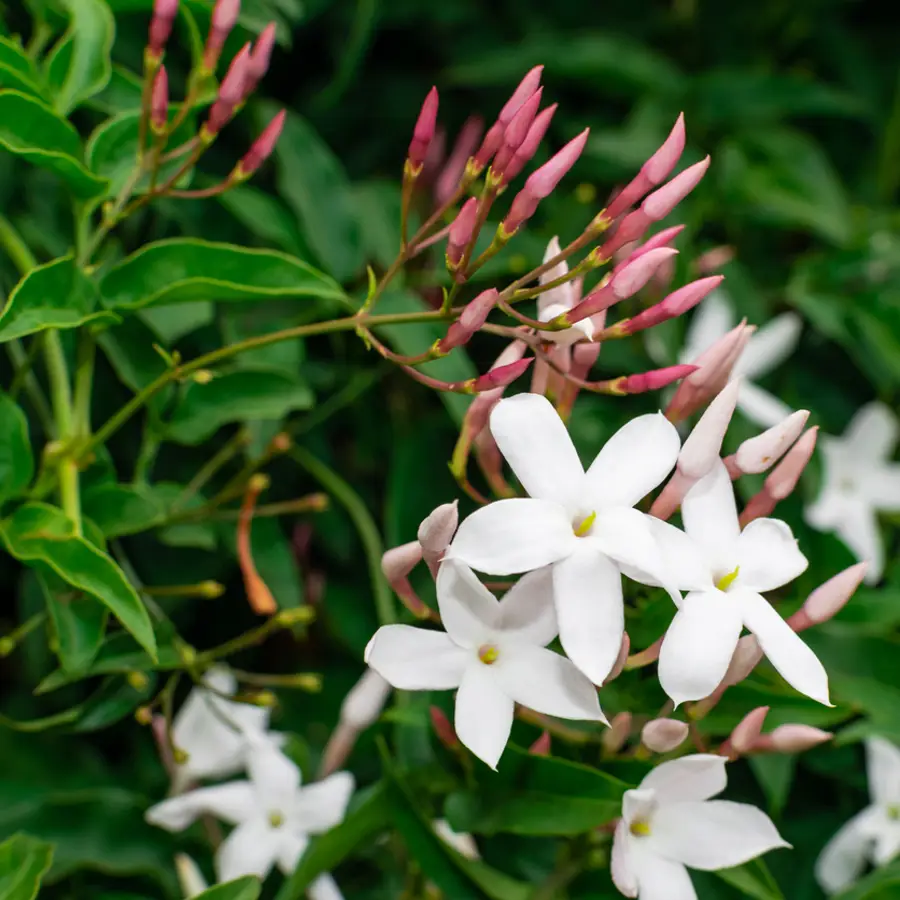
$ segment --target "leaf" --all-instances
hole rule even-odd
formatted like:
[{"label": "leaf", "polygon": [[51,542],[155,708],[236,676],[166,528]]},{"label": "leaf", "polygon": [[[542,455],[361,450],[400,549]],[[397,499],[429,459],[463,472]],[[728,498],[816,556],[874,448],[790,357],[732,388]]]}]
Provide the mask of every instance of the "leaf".
[{"label": "leaf", "polygon": [[262,243],[278,245],[283,251],[296,255],[304,255],[304,243],[297,224],[293,216],[280,199],[260,189],[243,184],[217,196],[217,200]]},{"label": "leaf", "polygon": [[17,834],[0,844],[0,900],[30,900],[37,896],[44,875],[50,867],[53,855],[53,846],[46,842],[24,834]]},{"label": "leaf", "polygon": [[113,613],[151,657],[156,657],[156,641],[147,611],[123,573],[110,557],[81,537],[75,536],[73,523],[58,509],[42,503],[30,503],[22,506],[0,523],[0,538],[10,554],[26,563],[38,561],[48,566],[70,585],[95,597]]},{"label": "leaf", "polygon": [[194,900],[256,900],[261,890],[261,882],[256,877],[246,876],[226,883],[216,885],[194,896]]},{"label": "leaf", "polygon": [[102,484],[85,491],[82,497],[82,503],[84,514],[98,525],[105,536],[109,538],[138,533],[148,530],[163,520],[165,512],[164,506],[148,487],[136,485]]},{"label": "leaf", "polygon": [[137,686],[117,676],[106,679],[101,685],[78,710],[79,714],[71,727],[71,732],[84,733],[105,729],[133,713],[138,706],[148,701],[154,695],[156,688],[156,677],[152,674],[143,678],[142,682],[136,682]]},{"label": "leaf", "polygon": [[62,114],[67,115],[85,100],[102,90],[109,81],[112,69],[110,56],[115,33],[115,24],[112,13],[105,0],[63,0],[69,14],[70,26],[51,52],[46,64],[47,79],[54,97],[54,108]]},{"label": "leaf", "polygon": [[42,78],[34,64],[23,48],[16,40],[0,35],[0,87],[12,89],[43,98]]},{"label": "leaf", "polygon": [[759,858],[741,866],[715,871],[715,875],[748,897],[758,900],[784,900],[784,896],[769,871],[764,861]]},{"label": "leaf", "polygon": [[34,464],[29,436],[28,421],[23,411],[7,394],[0,392],[0,503],[21,493],[29,485],[34,473]]},{"label": "leaf", "polygon": [[[358,215],[354,205],[351,184],[340,162],[307,122],[289,110],[282,135],[275,149],[277,192],[291,208],[298,219],[305,241],[323,267],[339,281],[345,282],[360,272],[365,262],[362,237]],[[277,110],[268,104],[263,107],[269,117]]]},{"label": "leaf", "polygon": [[900,861],[896,861],[868,874],[846,890],[834,896],[832,900],[893,900],[900,885]]},{"label": "leaf", "polygon": [[215,376],[208,384],[190,383],[169,424],[166,435],[169,440],[187,444],[197,444],[209,437],[224,424],[240,421],[280,420],[291,411],[310,408],[314,399],[309,387],[279,373],[271,371],[242,370]]},{"label": "leaf", "polygon": [[64,256],[33,269],[24,276],[12,291],[0,316],[0,343],[51,328],[63,329],[74,328],[89,322],[116,322],[116,314],[96,309],[97,293],[96,284],[76,265],[73,256]]},{"label": "leaf", "polygon": [[105,303],[112,308],[139,309],[153,304],[159,305],[206,300],[241,300],[277,297],[318,297],[338,300],[345,296],[336,283],[301,260],[280,252],[246,248],[224,243],[213,243],[196,239],[169,239],[147,245],[110,269],[100,283],[100,291]]},{"label": "leaf", "polygon": [[106,180],[90,172],[81,161],[82,148],[78,134],[71,125],[40,100],[17,91],[3,89],[0,93],[0,144],[9,151],[36,165],[54,172],[66,182],[77,199],[86,200],[103,195],[107,187]]},{"label": "leaf", "polygon": [[105,88],[90,99],[89,106],[107,115],[114,116],[124,112],[140,109],[142,98],[142,86],[141,79],[129,70],[119,65],[113,65],[109,82]]}]

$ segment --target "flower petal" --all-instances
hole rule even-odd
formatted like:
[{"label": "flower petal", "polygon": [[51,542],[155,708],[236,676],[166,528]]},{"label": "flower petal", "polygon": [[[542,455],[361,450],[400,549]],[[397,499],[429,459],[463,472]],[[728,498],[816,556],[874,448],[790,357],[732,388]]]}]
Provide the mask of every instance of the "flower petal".
[{"label": "flower petal", "polygon": [[617,889],[625,896],[629,898],[637,898],[638,884],[637,874],[634,869],[630,844],[633,840],[624,821],[620,820],[616,826],[613,839],[610,864],[612,880]]},{"label": "flower petal", "polygon": [[395,688],[407,690],[444,690],[458,687],[469,654],[453,642],[448,634],[405,625],[387,625],[380,628],[369,642],[364,655],[365,661]]},{"label": "flower petal", "polygon": [[713,466],[712,470],[688,491],[682,503],[681,511],[685,531],[706,553],[713,569],[726,573],[732,571],[735,564],[735,546],[740,534],[737,511],[732,483],[724,464],[720,461]]},{"label": "flower petal", "polygon": [[608,440],[588,469],[585,496],[579,498],[582,507],[587,503],[604,508],[618,506],[632,507],[647,494],[659,485],[674,467],[680,448],[680,438],[674,425],[660,413],[639,416],[629,421]]},{"label": "flower petal", "polygon": [[265,808],[277,807],[290,802],[297,792],[301,781],[300,771],[297,765],[271,743],[263,738],[250,739],[250,748],[247,755],[247,771],[257,795],[257,802]]},{"label": "flower petal", "polygon": [[900,424],[891,409],[881,402],[874,401],[861,408],[854,416],[844,433],[842,440],[846,450],[852,457],[861,460],[887,460],[892,456],[900,436]]},{"label": "flower petal", "polygon": [[455,643],[462,647],[476,646],[483,642],[485,635],[495,627],[499,616],[500,607],[496,598],[477,578],[468,566],[455,559],[447,559],[442,562],[438,571],[436,588],[438,603],[442,624]]},{"label": "flower petal", "polygon": [[735,591],[728,595],[739,603],[744,624],[756,637],[763,651],[771,663],[787,682],[798,691],[830,707],[827,673],[815,654],[791,628],[764,597],[749,591]]},{"label": "flower petal", "polygon": [[892,806],[900,803],[900,750],[892,743],[880,737],[874,736],[866,739],[866,759],[869,790],[873,803],[882,806]]},{"label": "flower petal", "polygon": [[884,570],[884,545],[876,514],[871,506],[858,500],[845,505],[842,516],[834,525],[834,530],[859,561],[867,560],[869,564],[865,578],[866,584],[875,584],[880,581]]},{"label": "flower petal", "polygon": [[718,288],[709,294],[692,315],[685,337],[684,347],[678,361],[682,363],[691,363],[702,353],[734,327],[733,303],[722,288]]},{"label": "flower petal", "polygon": [[705,801],[723,791],[728,783],[725,768],[727,758],[716,754],[694,754],[663,763],[655,767],[641,782],[640,789],[654,791],[661,803],[673,803],[685,801]]},{"label": "flower petal", "polygon": [[183,830],[200,816],[208,813],[223,821],[233,824],[241,822],[253,816],[257,808],[256,794],[250,781],[238,781],[220,785],[202,788],[163,801],[149,808],[145,814],[146,822],[173,832]]},{"label": "flower petal", "polygon": [[553,406],[543,395],[524,393],[500,401],[491,413],[490,422],[491,432],[501,452],[527,493],[533,498],[554,501],[575,512],[584,491],[584,470],[565,425]]},{"label": "flower petal", "polygon": [[[309,843],[308,838],[303,834],[289,831],[281,826],[270,838],[275,844],[276,865],[285,875],[289,875],[293,872]],[[307,892],[312,895],[311,887]]]},{"label": "flower petal", "polygon": [[[666,582],[677,589],[687,591],[710,590],[714,587],[713,578],[705,555],[699,545],[690,538],[685,532],[669,523],[648,515],[647,520],[654,538],[660,559],[659,570],[666,574]],[[646,574],[643,579],[633,577],[638,574],[620,563],[623,573],[635,580],[655,586],[663,586],[661,582],[652,582]]]},{"label": "flower petal", "polygon": [[740,384],[737,406],[747,419],[764,428],[769,428],[779,423],[789,416],[793,411],[790,406],[784,403],[772,394],[744,378]]},{"label": "flower petal", "polygon": [[502,645],[498,659],[491,668],[502,691],[516,702],[536,712],[565,719],[605,721],[594,686],[586,676],[580,672],[570,660],[546,648],[525,644],[516,644],[510,646]]},{"label": "flower petal", "polygon": [[878,510],[889,512],[900,511],[900,464],[892,464],[871,467],[862,473],[861,491],[866,499]]},{"label": "flower petal", "polygon": [[601,685],[617,660],[624,631],[624,614],[621,576],[615,564],[600,552],[591,541],[586,540],[578,552],[553,567],[553,587],[561,644],[567,656],[594,684]]},{"label": "flower petal", "polygon": [[743,375],[748,379],[753,379],[768,373],[787,359],[796,346],[802,326],[802,319],[794,313],[783,313],[759,328],[749,341],[744,351],[734,367],[735,374]]},{"label": "flower petal", "polygon": [[697,895],[686,868],[681,864],[656,855],[645,839],[637,839],[630,844],[635,860],[635,868],[638,874],[639,900],[697,900]]},{"label": "flower petal", "polygon": [[554,604],[552,568],[548,566],[525,575],[506,593],[500,602],[500,614],[496,627],[506,635],[520,641],[540,646],[546,646],[558,633],[558,625]]},{"label": "flower petal", "polygon": [[549,501],[521,498],[497,501],[479,509],[462,521],[445,557],[458,560],[478,571],[499,575],[515,574],[530,571],[555,562],[569,554],[577,541],[570,516],[561,504]]},{"label": "flower petal", "polygon": [[900,852],[900,828],[894,820],[887,819],[876,834],[874,847],[872,853],[872,861],[876,867],[883,866],[892,861]]},{"label": "flower petal", "polygon": [[342,822],[355,787],[354,776],[348,772],[337,772],[322,780],[303,787],[295,797],[290,813],[290,821],[293,829],[310,834],[316,834],[329,830]]},{"label": "flower petal", "polygon": [[783,840],[769,817],[752,805],[722,800],[703,801],[690,801],[661,805],[653,816],[649,838],[655,851],[669,859],[678,861],[690,868],[706,871],[713,871],[740,865],[773,849],[791,846]]},{"label": "flower petal", "polygon": [[873,840],[867,826],[880,812],[874,807],[868,807],[845,823],[824,847],[816,861],[814,869],[816,880],[826,894],[836,894],[851,886],[862,874],[873,845]]},{"label": "flower petal", "polygon": [[255,875],[262,879],[268,875],[275,862],[279,844],[273,829],[262,819],[254,819],[239,825],[225,840],[216,851],[215,864],[218,882],[226,882],[247,875]]},{"label": "flower petal", "polygon": [[780,587],[794,580],[808,567],[808,562],[799,549],[798,544],[789,526],[779,519],[761,518],[753,521],[744,528],[737,541],[737,563],[739,570],[738,583],[753,591],[764,592]]},{"label": "flower petal", "polygon": [[658,670],[660,683],[667,695],[678,705],[685,701],[701,699],[710,695],[722,681],[734,653],[743,626],[740,608],[729,596],[717,591],[707,593],[691,593],[684,600],[665,635],[660,651]]},{"label": "flower petal", "polygon": [[501,689],[490,671],[491,666],[478,664],[468,666],[464,674],[456,697],[455,712],[455,730],[461,742],[491,768],[495,770],[508,740],[513,720],[514,702]]},{"label": "flower petal", "polygon": [[310,884],[306,891],[309,900],[345,900],[333,876],[326,874],[320,876]]}]

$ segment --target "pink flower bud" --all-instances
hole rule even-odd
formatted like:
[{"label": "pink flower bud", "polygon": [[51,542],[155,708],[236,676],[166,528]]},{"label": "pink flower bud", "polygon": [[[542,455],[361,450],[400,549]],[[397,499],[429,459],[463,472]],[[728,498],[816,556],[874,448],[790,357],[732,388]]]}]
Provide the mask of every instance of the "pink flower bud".
[{"label": "pink flower bud", "polygon": [[496,388],[508,386],[524,373],[533,362],[533,358],[529,357],[507,365],[495,368],[475,379],[471,383],[471,393],[477,393]]},{"label": "pink flower bud", "polygon": [[451,271],[456,269],[460,265],[466,248],[472,239],[478,214],[479,203],[477,198],[471,196],[463,206],[450,227],[446,255],[447,266]]},{"label": "pink flower bud", "polygon": [[540,88],[524,103],[507,125],[503,135],[503,141],[491,165],[491,172],[494,177],[502,176],[515,154],[526,138],[529,130],[535,119],[540,105],[543,88]]},{"label": "pink flower bud", "polygon": [[429,712],[433,728],[438,739],[448,750],[455,751],[460,748],[460,743],[455,731],[445,713],[438,707],[433,705],[429,707]]},{"label": "pink flower bud", "polygon": [[471,338],[484,324],[499,298],[499,293],[494,287],[481,293],[466,305],[458,319],[450,325],[444,338],[438,341],[436,347],[440,353],[445,354],[451,350],[468,342]]},{"label": "pink flower bud", "polygon": [[638,174],[615,198],[607,210],[607,215],[614,219],[652,188],[663,181],[677,164],[685,145],[685,132],[683,112],[678,118],[671,132],[664,142],[644,164]]},{"label": "pink flower bud", "polygon": [[164,133],[168,119],[168,80],[165,66],[160,65],[154,79],[151,93],[150,124],[153,131],[158,134]]},{"label": "pink flower bud", "polygon": [[651,221],[659,221],[666,217],[696,186],[704,176],[710,164],[710,157],[708,156],[699,162],[681,172],[665,185],[648,196],[641,205],[641,209]]},{"label": "pink flower bud", "polygon": [[811,726],[800,724],[785,724],[777,727],[768,735],[770,748],[777,752],[786,753],[800,753],[826,742],[832,739],[834,734]]},{"label": "pink flower bud", "polygon": [[286,111],[282,110],[276,114],[240,161],[238,165],[241,178],[246,178],[256,172],[269,157],[272,153],[282,133],[286,116]]},{"label": "pink flower bud", "polygon": [[368,669],[347,694],[340,708],[339,721],[360,731],[368,727],[378,719],[390,693],[391,687],[374,669]]},{"label": "pink flower bud", "polygon": [[435,134],[439,102],[437,87],[432,87],[423,103],[415,125],[412,139],[407,154],[407,159],[412,168],[417,171],[421,168]]},{"label": "pink flower bud", "polygon": [[267,72],[269,67],[272,53],[276,38],[276,26],[273,21],[267,25],[259,36],[251,52],[247,75],[246,95],[252,93]]},{"label": "pink flower bud", "polygon": [[802,611],[811,624],[819,624],[830,620],[843,608],[863,581],[869,565],[868,561],[863,561],[847,568],[818,587],[812,592],[803,604]]},{"label": "pink flower bud", "polygon": [[763,706],[755,709],[746,715],[734,729],[731,734],[728,742],[738,755],[742,755],[752,751],[758,740],[767,714],[769,710],[769,706]]},{"label": "pink flower bud", "polygon": [[685,740],[689,732],[689,726],[684,722],[668,718],[660,718],[652,720],[645,724],[641,732],[641,742],[650,750],[657,753],[665,753],[675,749]]},{"label": "pink flower bud", "polygon": [[534,67],[526,74],[509,99],[502,107],[497,120],[505,127],[524,104],[539,88],[544,66],[540,65]]},{"label": "pink flower bud", "polygon": [[476,149],[484,127],[482,119],[476,116],[472,116],[463,124],[448,158],[435,184],[434,195],[436,203],[440,206],[447,202],[454,195],[458,188],[468,160]]},{"label": "pink flower bud", "polygon": [[160,57],[169,38],[178,9],[178,0],[155,0],[153,10],[149,32],[148,48],[151,54],[156,57]]},{"label": "pink flower bud", "polygon": [[612,326],[610,332],[617,335],[631,335],[682,315],[698,304],[702,300],[723,280],[721,276],[713,276],[692,282],[673,292],[660,302],[631,318]]},{"label": "pink flower bud", "polygon": [[759,474],[767,470],[774,462],[778,460],[797,439],[803,430],[809,415],[809,411],[801,410],[793,413],[778,424],[755,437],[744,441],[737,450],[734,462],[741,473]]},{"label": "pink flower bud", "polygon": [[450,543],[458,525],[458,500],[450,503],[443,504],[432,511],[419,526],[417,537],[422,549],[422,555],[431,572],[433,577],[436,577],[440,562]]},{"label": "pink flower bud", "polygon": [[511,160],[505,169],[503,181],[508,183],[518,176],[536,152],[547,131],[559,104],[552,104],[551,106],[541,111],[533,121],[524,140],[516,151]]},{"label": "pink flower bud", "polygon": [[679,454],[677,466],[679,472],[696,482],[707,474],[719,459],[722,443],[736,406],[740,388],[740,380],[736,379],[727,385],[713,400],[705,411],[684,443]]},{"label": "pink flower bud", "polygon": [[623,395],[641,393],[659,389],[668,385],[691,374],[697,368],[694,366],[681,364],[628,376],[622,376],[613,382],[611,393]]},{"label": "pink flower bud", "polygon": [[422,560],[423,554],[422,548],[417,540],[391,549],[383,553],[381,566],[384,574],[390,585],[408,610],[415,616],[422,619],[431,617],[431,611],[416,594],[407,577],[418,562]]},{"label": "pink flower bud", "polygon": [[225,42],[237,21],[240,11],[240,0],[217,0],[212,13],[211,24],[204,53],[204,67],[211,72],[215,71],[216,66]]},{"label": "pink flower bud", "polygon": [[817,440],[818,426],[814,426],[805,432],[789,451],[781,462],[766,479],[765,486],[769,494],[778,501],[783,500],[793,492],[801,475],[813,454]]},{"label": "pink flower bud", "polygon": [[537,756],[549,756],[551,753],[551,736],[549,732],[545,730],[529,747],[528,753]]},{"label": "pink flower bud", "polygon": [[632,243],[620,249],[617,254],[622,253],[622,260],[616,266],[614,271],[629,263],[644,253],[657,248],[669,245],[684,229],[685,225],[676,225],[662,230],[649,238],[637,248]]},{"label": "pink flower bud", "polygon": [[610,726],[601,736],[601,742],[604,749],[609,753],[616,753],[627,741],[631,733],[632,721],[632,713],[624,711],[615,715],[611,721]]},{"label": "pink flower bud", "polygon": [[626,631],[623,635],[619,653],[609,673],[604,680],[604,686],[610,683],[620,675],[624,668],[627,661],[630,650],[630,637]]},{"label": "pink flower bud", "polygon": [[247,75],[250,63],[251,45],[248,41],[234,58],[220,85],[218,95],[210,110],[204,129],[207,134],[215,136],[231,118],[237,105],[242,102],[245,97],[245,90]]},{"label": "pink flower bud", "polygon": [[744,680],[761,660],[764,654],[755,636],[751,635],[746,635],[739,640],[733,656],[722,682],[722,686],[727,687],[735,685]]}]

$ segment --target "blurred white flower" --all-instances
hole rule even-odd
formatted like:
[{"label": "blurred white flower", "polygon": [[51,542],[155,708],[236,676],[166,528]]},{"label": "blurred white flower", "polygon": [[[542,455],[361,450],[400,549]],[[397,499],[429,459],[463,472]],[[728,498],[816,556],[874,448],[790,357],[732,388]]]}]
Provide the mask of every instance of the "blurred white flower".
[{"label": "blurred white flower", "polygon": [[835,532],[860,561],[866,560],[870,563],[865,576],[866,583],[876,583],[882,576],[884,565],[884,547],[878,527],[877,516],[878,511],[900,512],[900,463],[890,461],[900,435],[900,424],[891,410],[880,402],[871,402],[858,411],[841,437],[822,434],[820,438],[825,481],[815,502],[805,508],[805,519],[809,525],[819,530]]},{"label": "blurred white flower", "polygon": [[697,754],[664,763],[647,775],[637,789],[626,791],[623,800],[623,814],[614,834],[611,864],[612,878],[619,891],[627,897],[643,900],[697,900],[687,868],[710,871],[738,866],[773,849],[788,847],[767,815],[748,804],[710,799],[726,788],[725,758],[717,755]]},{"label": "blurred white flower", "polygon": [[463,857],[474,860],[481,857],[476,843],[472,835],[468,833],[459,833],[454,831],[445,819],[438,819],[432,823],[434,830],[438,837]]},{"label": "blurred white flower", "polygon": [[654,526],[661,549],[668,561],[668,568],[680,589],[689,590],[665,636],[659,655],[659,679],[665,691],[676,703],[704,698],[713,692],[725,676],[744,626],[755,635],[764,653],[789,684],[802,693],[829,705],[827,673],[819,660],[761,594],[795,580],[809,565],[787,525],[779,520],[762,518],[753,521],[741,532],[731,479],[722,461],[690,489],[681,504],[685,533],[661,521]]},{"label": "blurred white flower", "polygon": [[895,858],[900,852],[900,749],[878,736],[866,740],[867,771],[871,804],[847,822],[831,839],[818,857],[815,868],[816,879],[827,894],[840,893],[858,879],[868,861],[879,867]]},{"label": "blurred white flower", "polygon": [[[173,832],[183,830],[205,813],[236,826],[216,852],[215,862],[218,881],[225,882],[247,874],[265,878],[275,865],[286,875],[294,870],[308,844],[308,836],[324,832],[342,822],[354,787],[351,773],[340,772],[305,787],[300,786],[300,773],[297,767],[268,741],[251,735],[246,760],[249,779],[194,790],[166,800],[150,808],[145,815],[149,823]],[[329,876],[322,876],[308,893],[315,900],[328,900],[342,896]]]},{"label": "blurred white flower", "polygon": [[[732,370],[732,378],[743,376],[737,407],[748,419],[766,428],[777,424],[791,414],[792,410],[771,394],[752,382],[771,371],[787,359],[796,346],[802,325],[800,317],[793,313],[785,313],[775,317],[755,332]],[[732,301],[720,287],[703,300],[691,320],[679,359],[679,363],[691,363],[705,350],[737,324]]]},{"label": "blurred white flower", "polygon": [[[541,322],[548,322],[573,308],[579,300],[579,293],[574,280],[549,289],[538,295],[537,304],[537,319]],[[542,339],[563,346],[567,346],[584,339],[591,340],[594,333],[593,320],[589,317],[578,322],[569,328],[559,331],[540,331]],[[567,275],[570,271],[567,262],[562,261],[539,277],[539,284],[543,286]],[[553,236],[546,249],[543,260],[544,264],[559,254],[561,250],[558,238]]]},{"label": "blurred white flower", "polygon": [[643,415],[630,421],[611,437],[586,472],[564,424],[548,399],[531,393],[501,400],[491,414],[490,428],[498,447],[530,497],[501,500],[482,507],[462,522],[446,554],[480,571],[497,575],[525,572],[550,564],[561,645],[574,664],[599,686],[606,678],[618,658],[624,632],[624,616],[621,571],[644,583],[666,583],[665,573],[658,572],[659,554],[651,530],[650,517],[632,507],[658,485],[673,468],[681,445],[676,428],[660,414]]},{"label": "blurred white flower", "polygon": [[495,769],[508,739],[516,702],[541,713],[563,718],[604,721],[594,686],[568,659],[545,648],[558,632],[552,602],[549,570],[545,569],[524,576],[499,602],[465,565],[447,559],[441,565],[437,580],[437,599],[445,632],[402,625],[382,626],[371,639],[365,653],[366,662],[396,688],[406,690],[457,690],[454,725],[460,741],[489,766]]}]

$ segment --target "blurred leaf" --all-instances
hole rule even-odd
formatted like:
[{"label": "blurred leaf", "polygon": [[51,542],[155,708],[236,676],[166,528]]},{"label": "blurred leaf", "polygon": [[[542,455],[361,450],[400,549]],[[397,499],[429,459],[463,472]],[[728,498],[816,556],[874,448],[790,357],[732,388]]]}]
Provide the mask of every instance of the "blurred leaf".
[{"label": "blurred leaf", "polygon": [[834,900],[892,900],[897,896],[897,892],[900,887],[900,861],[896,861],[870,873],[848,889],[834,896]]},{"label": "blurred leaf", "polygon": [[30,482],[34,473],[34,463],[29,439],[28,420],[20,407],[6,394],[0,391],[0,502],[20,494]]},{"label": "blurred leaf", "polygon": [[117,676],[107,678],[79,709],[79,715],[71,727],[72,732],[86,733],[104,729],[130,715],[140,706],[152,698],[156,691],[156,675],[144,676],[143,683],[136,687],[129,681]]},{"label": "blurred leaf", "polygon": [[[117,116],[118,114],[139,109],[142,101],[142,86],[141,79],[131,71],[119,65],[113,65],[109,82],[105,88],[90,99],[89,106],[109,116]],[[90,154],[90,146],[86,150]]]},{"label": "blurred leaf", "polygon": [[17,41],[0,35],[0,87],[13,89],[42,99],[46,99],[42,85],[43,80],[34,63]]},{"label": "blurred leaf", "polygon": [[281,249],[290,254],[302,256],[306,255],[303,240],[296,221],[281,199],[255,187],[243,184],[217,196],[217,200],[262,243],[278,245]]},{"label": "blurred leaf", "polygon": [[73,523],[60,510],[45,504],[31,503],[22,506],[0,523],[0,538],[10,554],[26,563],[39,562],[47,565],[70,585],[95,597],[108,608],[152,657],[156,655],[156,642],[147,611],[123,573],[111,558],[84,539],[75,535]]},{"label": "blurred leaf", "polygon": [[256,900],[261,890],[261,882],[256,877],[246,876],[226,883],[216,885],[198,894],[194,895],[196,900]]},{"label": "blurred leaf", "polygon": [[104,194],[107,187],[106,180],[90,172],[81,161],[82,150],[80,138],[74,128],[40,100],[17,91],[1,90],[0,95],[0,146],[34,164],[50,170],[63,179],[78,199],[87,200]]},{"label": "blurred leaf", "polygon": [[137,309],[153,304],[161,305],[206,300],[243,300],[278,297],[318,297],[337,300],[344,298],[340,288],[329,278],[302,261],[279,252],[246,248],[233,245],[212,243],[196,239],[171,239],[149,244],[109,270],[100,282],[100,291],[106,305],[114,308]]},{"label": "blurred leaf", "polygon": [[743,894],[756,900],[784,900],[784,896],[769,872],[764,861],[758,859],[737,867],[715,871],[716,875],[727,883],[736,888]]},{"label": "blurred leaf", "polygon": [[[275,149],[278,192],[297,217],[305,241],[323,267],[340,282],[347,281],[359,273],[364,264],[362,236],[349,182],[341,164],[328,147],[304,119],[289,111],[282,135]],[[267,104],[264,109],[268,117],[277,111]]]},{"label": "blurred leaf", "polygon": [[140,533],[153,527],[163,519],[165,510],[161,502],[148,487],[137,485],[102,484],[85,491],[82,497],[83,513],[98,525],[106,537],[110,538],[124,535]]},{"label": "blurred leaf", "polygon": [[33,900],[37,895],[44,875],[50,867],[53,856],[53,845],[24,834],[17,834],[0,844],[0,900]]},{"label": "blurred leaf", "polygon": [[778,818],[784,810],[795,774],[797,757],[793,754],[779,753],[749,756],[748,761],[756,777],[766,796],[769,812],[772,817]]}]

